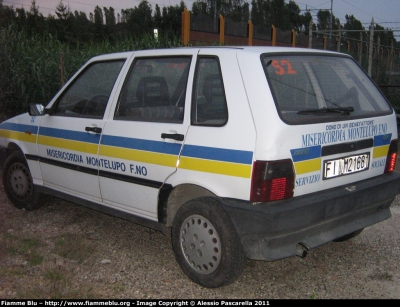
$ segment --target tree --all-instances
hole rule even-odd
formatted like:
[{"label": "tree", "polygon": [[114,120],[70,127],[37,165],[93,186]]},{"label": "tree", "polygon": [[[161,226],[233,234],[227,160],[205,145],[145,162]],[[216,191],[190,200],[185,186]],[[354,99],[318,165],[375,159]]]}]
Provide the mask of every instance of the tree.
[{"label": "tree", "polygon": [[270,5],[270,13],[271,21],[274,26],[279,28],[283,30],[290,29],[290,27],[288,27],[288,13],[285,6],[285,1],[283,0],[271,0]]},{"label": "tree", "polygon": [[69,14],[69,7],[65,5],[64,4],[62,0],[60,0],[60,1],[56,7],[56,11],[55,11],[58,18],[62,20],[66,20]]},{"label": "tree", "polygon": [[304,25],[302,16],[300,14],[300,9],[298,5],[292,0],[287,3],[283,0],[252,0],[251,17],[253,24],[258,25],[265,25],[268,29],[272,25],[283,30],[288,30],[295,29],[299,31],[302,29]]},{"label": "tree", "polygon": [[287,6],[288,13],[291,26],[293,28],[298,32],[300,32],[302,28],[303,25],[302,20],[300,13],[300,9],[298,5],[292,0],[290,0]]},{"label": "tree", "polygon": [[105,17],[106,25],[108,26],[112,26],[116,24],[115,12],[113,8],[111,7],[110,6],[108,10],[106,7],[103,8]]},{"label": "tree", "polygon": [[229,0],[229,6],[230,10],[228,10],[226,14],[227,14],[226,17],[231,19],[236,22],[244,21],[248,21],[250,17],[250,13],[249,4],[243,0]]},{"label": "tree", "polygon": [[96,6],[94,10],[94,23],[97,25],[102,25],[104,24],[103,13],[99,6]]},{"label": "tree", "polygon": [[142,0],[139,4],[135,13],[135,15],[139,22],[138,22],[144,29],[151,28],[152,22],[152,10],[151,6],[147,0]]},{"label": "tree", "polygon": [[258,25],[266,24],[266,17],[265,12],[266,0],[252,0],[251,5],[252,3],[251,15],[251,19],[253,23],[253,24]]},{"label": "tree", "polygon": [[36,5],[36,1],[32,0],[29,12],[28,11],[26,21],[27,31],[30,33],[34,33],[35,31],[39,33],[44,33],[45,31],[45,20],[43,16],[39,11],[39,7]]},{"label": "tree", "polygon": [[16,8],[16,15],[18,19],[20,24],[23,23],[25,23],[25,21],[27,17],[26,12],[23,7],[21,8]]},{"label": "tree", "polygon": [[207,5],[208,5],[207,1],[202,0],[198,0],[195,2],[193,2],[192,7],[192,14],[196,15],[200,15],[201,13],[205,14],[209,13],[207,11]]},{"label": "tree", "polygon": [[81,12],[75,11],[74,14],[70,14],[67,21],[68,22],[69,36],[69,42],[74,41],[74,44],[78,44],[81,42],[91,41],[93,37],[92,30],[94,24],[90,23],[85,12],[79,11]]},{"label": "tree", "polygon": [[[304,30],[303,33],[307,35],[309,34],[309,29],[310,21],[312,20],[312,16],[310,12],[308,11],[300,17],[301,22],[303,30]],[[315,24],[313,24],[313,30],[316,29]]]},{"label": "tree", "polygon": [[16,19],[16,13],[13,9],[12,7],[4,6],[1,5],[1,2],[0,4],[0,27],[2,27],[6,25],[6,24],[10,22],[14,22]]},{"label": "tree", "polygon": [[34,16],[39,16],[39,6],[36,6],[36,1],[34,0],[31,1],[30,14]]},{"label": "tree", "polygon": [[207,14],[215,18],[220,14],[225,17],[233,19],[235,21],[239,21],[248,20],[250,15],[250,8],[249,3],[245,0],[196,0],[192,6],[192,13],[195,15],[203,14]]},{"label": "tree", "polygon": [[182,14],[183,9],[184,11],[185,5],[183,1],[181,1],[179,7],[178,5],[166,7],[163,8],[162,14],[162,18],[161,29],[163,34],[167,36],[170,40],[171,39],[180,35],[181,34]]},{"label": "tree", "polygon": [[391,46],[392,42],[393,42],[395,45],[396,41],[394,37],[394,34],[392,30],[387,28],[386,29],[378,24],[375,25],[375,30],[380,30],[374,32],[374,41],[377,42],[379,36],[381,46],[382,45],[389,46]]},{"label": "tree", "polygon": [[98,6],[96,6],[94,10],[94,29],[95,39],[99,41],[103,40],[106,33],[104,27],[104,22],[102,9]]},{"label": "tree", "polygon": [[154,18],[153,16],[154,22],[154,24],[156,28],[160,28],[162,25],[162,21],[163,21],[162,19],[161,10],[158,4],[156,4],[155,9]]},{"label": "tree", "polygon": [[145,33],[149,33],[153,31],[153,27],[152,10],[151,6],[147,0],[142,0],[137,7],[120,11],[123,13],[123,20],[127,20],[126,21],[129,32],[135,35]]},{"label": "tree", "polygon": [[317,27],[319,31],[326,31],[331,29],[331,25],[330,20],[331,14],[329,10],[319,10],[317,14],[317,17],[318,23]]},{"label": "tree", "polygon": [[[356,40],[359,40],[360,38],[360,32],[365,32],[365,30],[363,26],[362,25],[361,21],[357,20],[353,15],[350,15],[350,16],[346,14],[345,16],[346,22],[343,28],[345,30],[344,31],[343,35],[349,37],[347,38],[352,38]],[[355,30],[361,30],[358,32],[351,32]],[[350,31],[345,31],[347,30],[352,30]]]}]

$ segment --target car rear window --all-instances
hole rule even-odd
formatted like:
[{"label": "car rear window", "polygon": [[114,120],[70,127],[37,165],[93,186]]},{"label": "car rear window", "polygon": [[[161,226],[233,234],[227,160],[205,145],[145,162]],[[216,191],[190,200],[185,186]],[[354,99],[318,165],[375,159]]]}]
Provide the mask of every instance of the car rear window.
[{"label": "car rear window", "polygon": [[281,117],[285,122],[292,124],[306,124],[312,122],[319,122],[367,117],[389,114],[392,110],[389,104],[371,80],[352,58],[341,56],[313,55],[266,55],[262,55],[262,62],[268,80],[273,93],[276,104]]}]

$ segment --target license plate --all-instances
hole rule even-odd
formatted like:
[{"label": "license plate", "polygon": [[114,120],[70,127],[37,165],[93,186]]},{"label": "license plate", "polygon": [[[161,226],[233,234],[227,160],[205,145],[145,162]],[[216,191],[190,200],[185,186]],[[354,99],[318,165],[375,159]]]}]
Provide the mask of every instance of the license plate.
[{"label": "license plate", "polygon": [[370,153],[365,153],[363,154],[344,157],[338,159],[326,160],[324,161],[323,174],[323,179],[329,179],[344,175],[347,175],[362,171],[369,170]]}]

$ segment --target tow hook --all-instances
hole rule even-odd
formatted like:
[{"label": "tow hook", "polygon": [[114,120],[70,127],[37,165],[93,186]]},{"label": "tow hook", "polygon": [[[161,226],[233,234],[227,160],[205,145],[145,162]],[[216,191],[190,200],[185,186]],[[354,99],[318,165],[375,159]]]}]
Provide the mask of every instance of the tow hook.
[{"label": "tow hook", "polygon": [[307,256],[308,250],[305,246],[300,243],[298,245],[297,243],[296,250],[296,255],[302,258],[305,258]]}]

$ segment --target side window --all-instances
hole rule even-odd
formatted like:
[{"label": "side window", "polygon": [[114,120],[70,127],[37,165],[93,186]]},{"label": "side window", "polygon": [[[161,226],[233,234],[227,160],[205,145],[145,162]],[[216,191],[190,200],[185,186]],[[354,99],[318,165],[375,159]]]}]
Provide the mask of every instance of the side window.
[{"label": "side window", "polygon": [[102,118],[104,114],[109,98],[109,96],[120,71],[125,61],[123,60],[116,60],[118,61],[97,62],[90,65],[80,74],[60,97],[57,104],[54,114],[61,116],[79,117]]},{"label": "side window", "polygon": [[214,57],[202,57],[204,58],[199,58],[196,70],[193,95],[192,104],[193,102],[191,117],[192,124],[197,125],[221,126],[227,123],[228,117],[228,112],[225,94],[221,72],[218,59]]},{"label": "side window", "polygon": [[158,57],[156,58],[140,58],[135,60],[127,78],[120,96],[114,119],[121,120],[144,121],[169,122],[182,123],[184,111],[186,89],[191,57]]}]

